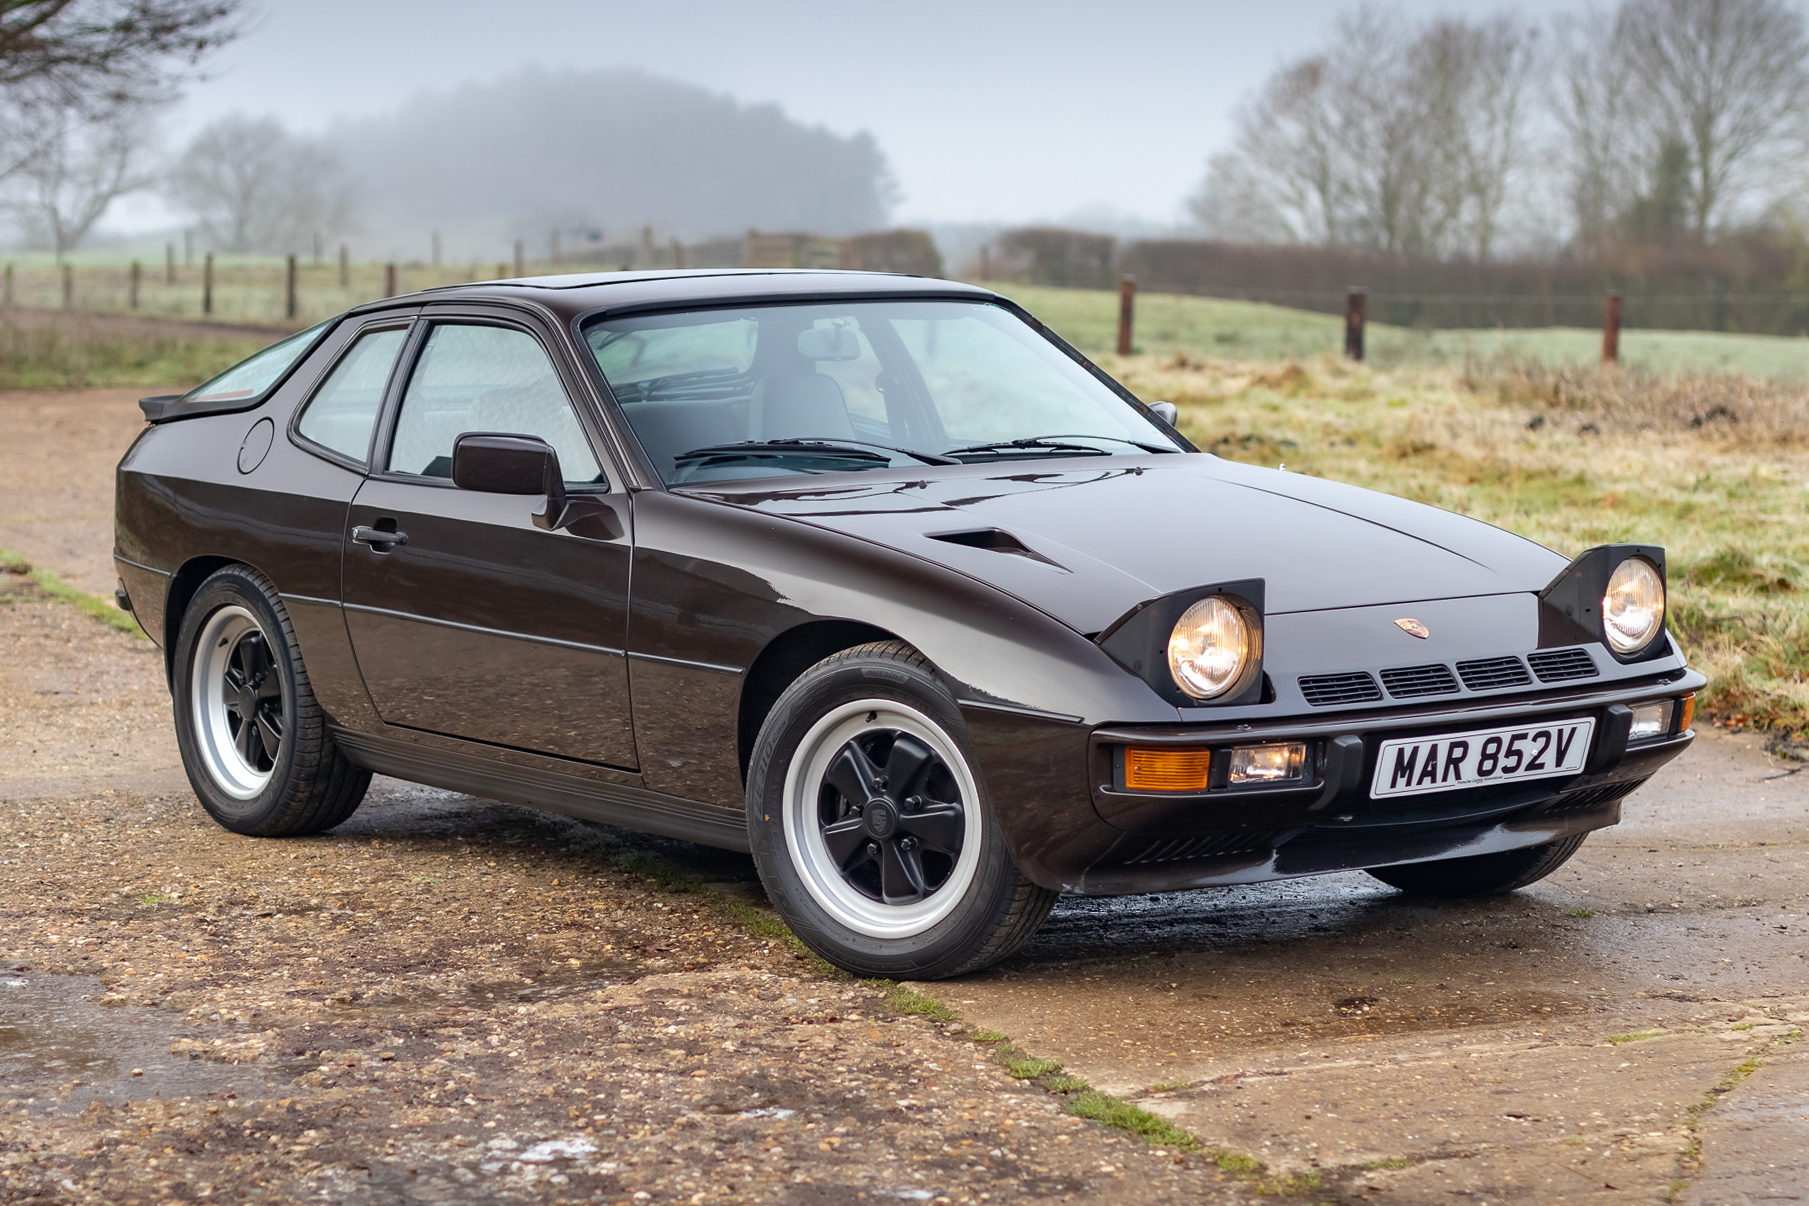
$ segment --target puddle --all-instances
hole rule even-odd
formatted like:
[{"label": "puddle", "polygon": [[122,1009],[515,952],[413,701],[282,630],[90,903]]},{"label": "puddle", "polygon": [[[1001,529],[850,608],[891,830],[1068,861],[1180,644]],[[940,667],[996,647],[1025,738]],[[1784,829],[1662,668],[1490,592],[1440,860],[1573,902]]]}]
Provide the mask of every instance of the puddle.
[{"label": "puddle", "polygon": [[257,1097],[274,1095],[290,1074],[272,1067],[221,1064],[169,1054],[174,1040],[195,1034],[158,1010],[131,1006],[103,1006],[96,1001],[105,991],[98,978],[0,970],[0,1098],[28,1102],[46,1109],[81,1109],[94,1100],[111,1103],[155,1098],[223,1096]]},{"label": "puddle", "polygon": [[477,1008],[487,1008],[511,1004],[524,1004],[608,988],[613,983],[633,978],[633,972],[620,963],[595,963],[578,968],[558,967],[543,972],[534,978],[471,982],[463,987],[464,1004]]}]

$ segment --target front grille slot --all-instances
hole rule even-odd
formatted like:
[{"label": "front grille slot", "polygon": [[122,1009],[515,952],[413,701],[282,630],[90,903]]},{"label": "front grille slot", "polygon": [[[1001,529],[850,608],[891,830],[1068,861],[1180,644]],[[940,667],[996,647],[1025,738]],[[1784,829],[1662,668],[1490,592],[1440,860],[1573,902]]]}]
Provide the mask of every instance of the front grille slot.
[{"label": "front grille slot", "polygon": [[1140,852],[1125,859],[1126,864],[1135,865],[1254,852],[1268,850],[1288,830],[1252,830],[1240,832],[1153,840]]},{"label": "front grille slot", "polygon": [[1518,657],[1507,656],[1495,658],[1466,661],[1457,663],[1457,671],[1465,687],[1472,691],[1486,691],[1528,685],[1532,680],[1525,666]]},{"label": "front grille slot", "polygon": [[1390,695],[1399,698],[1451,693],[1458,691],[1458,684],[1449,667],[1441,663],[1419,666],[1381,670],[1381,678]]},{"label": "front grille slot", "polygon": [[1589,651],[1585,648],[1576,647],[1566,649],[1537,651],[1528,655],[1527,660],[1542,683],[1551,683],[1595,677],[1600,673]]},{"label": "front grille slot", "polygon": [[1643,779],[1600,785],[1569,793],[1560,797],[1543,811],[1550,813],[1588,811],[1631,794],[1645,783],[1647,779]]},{"label": "front grille slot", "polygon": [[1305,676],[1299,678],[1299,685],[1304,697],[1310,705],[1318,707],[1380,701],[1381,692],[1372,676],[1364,672]]}]

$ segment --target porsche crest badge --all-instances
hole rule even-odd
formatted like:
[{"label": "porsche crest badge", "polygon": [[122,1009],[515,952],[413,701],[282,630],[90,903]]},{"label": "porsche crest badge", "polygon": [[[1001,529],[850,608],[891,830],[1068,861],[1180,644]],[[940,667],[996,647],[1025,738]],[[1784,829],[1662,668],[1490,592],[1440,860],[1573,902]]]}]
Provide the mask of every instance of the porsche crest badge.
[{"label": "porsche crest badge", "polygon": [[1418,620],[1411,618],[1399,618],[1393,622],[1405,632],[1414,637],[1421,639],[1429,639],[1430,632],[1429,628]]}]

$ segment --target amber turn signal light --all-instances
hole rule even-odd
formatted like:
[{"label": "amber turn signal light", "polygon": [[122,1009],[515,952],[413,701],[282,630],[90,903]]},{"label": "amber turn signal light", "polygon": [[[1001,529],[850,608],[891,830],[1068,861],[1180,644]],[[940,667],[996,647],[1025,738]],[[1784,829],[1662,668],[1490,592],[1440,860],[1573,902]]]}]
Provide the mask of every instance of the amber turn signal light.
[{"label": "amber turn signal light", "polygon": [[1691,730],[1696,706],[1696,694],[1692,692],[1681,698],[1681,716],[1676,730],[1679,734]]},{"label": "amber turn signal light", "polygon": [[1124,781],[1127,789],[1155,791],[1203,791],[1207,789],[1211,758],[1210,748],[1157,748],[1127,747],[1124,756]]}]

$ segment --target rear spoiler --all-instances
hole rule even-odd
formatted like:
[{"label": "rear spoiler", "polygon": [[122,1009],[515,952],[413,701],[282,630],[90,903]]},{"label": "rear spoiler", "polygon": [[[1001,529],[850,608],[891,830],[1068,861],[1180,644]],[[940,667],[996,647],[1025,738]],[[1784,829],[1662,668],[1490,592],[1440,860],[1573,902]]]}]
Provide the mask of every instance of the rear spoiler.
[{"label": "rear spoiler", "polygon": [[267,399],[269,391],[244,398],[227,398],[210,401],[181,404],[185,394],[160,395],[140,398],[138,404],[147,422],[155,424],[174,420],[255,409]]}]

